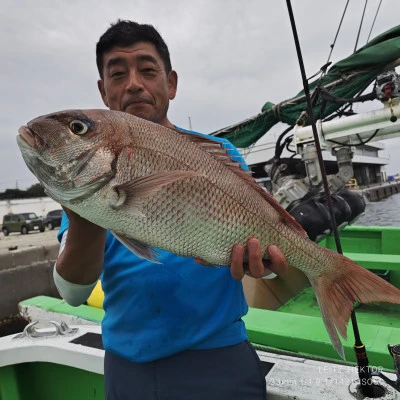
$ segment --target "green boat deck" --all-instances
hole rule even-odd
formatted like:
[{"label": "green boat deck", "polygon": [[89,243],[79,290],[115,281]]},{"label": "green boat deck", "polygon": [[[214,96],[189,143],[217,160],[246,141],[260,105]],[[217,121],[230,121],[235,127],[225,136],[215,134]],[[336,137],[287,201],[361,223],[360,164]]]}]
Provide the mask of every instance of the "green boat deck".
[{"label": "green boat deck", "polygon": [[[341,360],[333,348],[322,320],[314,294],[311,288],[307,288],[290,300],[276,311],[252,308],[244,318],[249,336],[250,341],[267,349],[273,349],[321,359]],[[344,254],[366,268],[371,269],[396,286],[400,288],[400,229],[396,227],[376,227],[350,226],[341,231],[340,236]],[[387,350],[387,344],[400,344],[400,305],[377,304],[356,304],[355,308],[361,337],[367,349],[370,364],[378,367],[393,370],[393,361]],[[81,317],[93,321],[100,322],[105,312],[100,309],[84,305],[77,307],[68,306],[64,301],[40,296],[23,302],[22,305],[36,306],[49,311]],[[355,362],[353,347],[354,337],[350,323],[348,329],[348,341],[343,343],[347,361]],[[333,238],[329,237],[319,244],[335,251],[335,243]]]},{"label": "green boat deck", "polygon": [[[276,311],[256,309],[250,309],[245,319],[250,340],[254,343],[278,350],[291,352],[323,359],[340,360],[338,354],[334,351],[323,323],[313,290],[309,286],[282,306]],[[371,270],[394,285],[400,288],[400,229],[396,227],[379,227],[349,226],[340,232],[340,239],[344,255],[366,268]],[[356,304],[355,309],[361,337],[366,346],[369,360],[372,365],[393,370],[393,360],[387,349],[387,344],[400,344],[400,305],[380,303]],[[347,331],[349,340],[343,342],[347,361],[356,362],[353,349],[354,337],[350,322]],[[334,237],[329,237],[318,244],[324,247],[336,250]]]},{"label": "green boat deck", "polygon": [[[356,315],[359,323],[400,328],[400,305],[395,304],[383,303],[357,304],[355,306]],[[320,317],[320,312],[314,292],[310,286],[277,310],[278,311],[293,314],[314,317]]]}]

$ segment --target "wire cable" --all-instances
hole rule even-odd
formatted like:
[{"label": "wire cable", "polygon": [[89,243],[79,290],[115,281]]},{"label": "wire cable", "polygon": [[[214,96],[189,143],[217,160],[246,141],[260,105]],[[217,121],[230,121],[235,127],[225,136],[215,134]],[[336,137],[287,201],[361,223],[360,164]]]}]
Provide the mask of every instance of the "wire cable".
[{"label": "wire cable", "polygon": [[349,3],[349,0],[347,0],[347,2],[344,9],[335,37],[333,43],[330,45],[331,49],[327,60],[325,65],[329,63],[330,61],[331,56],[339,34],[346,11]]},{"label": "wire cable", "polygon": [[368,1],[368,0],[365,1],[364,9],[362,14],[362,18],[361,19],[359,28],[355,45],[354,50],[355,53],[357,48],[357,47],[361,30],[363,23],[365,13]]},{"label": "wire cable", "polygon": [[372,32],[376,19],[379,12],[380,7],[382,3],[382,0],[380,0],[375,16],[369,33],[366,43],[370,42],[369,41],[370,36]]}]

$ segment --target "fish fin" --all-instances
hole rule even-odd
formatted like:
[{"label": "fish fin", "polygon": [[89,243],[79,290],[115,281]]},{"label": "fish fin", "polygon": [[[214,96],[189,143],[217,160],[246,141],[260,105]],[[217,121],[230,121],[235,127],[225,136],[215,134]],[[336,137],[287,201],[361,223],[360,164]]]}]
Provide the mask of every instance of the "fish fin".
[{"label": "fish fin", "polygon": [[196,171],[184,171],[176,170],[174,171],[164,171],[136,178],[128,182],[118,185],[113,186],[113,188],[116,192],[117,196],[113,202],[112,206],[115,208],[128,207],[134,210],[134,212],[139,212],[143,205],[144,199],[154,195],[165,186],[169,185],[176,181],[200,176],[204,176],[204,174]]},{"label": "fish fin", "polygon": [[289,226],[297,232],[303,236],[308,237],[307,233],[301,225],[296,221],[294,217],[283,208],[276,199],[267,192],[251,177],[244,174],[243,173],[242,178],[246,180],[248,184],[262,196],[280,215],[281,219],[281,222]]},{"label": "fish fin", "polygon": [[334,260],[329,273],[315,278],[315,277],[310,278],[321,312],[323,320],[334,348],[343,359],[345,359],[342,343],[339,338],[338,333],[347,341],[347,325],[351,315],[355,300],[361,303],[380,302],[386,302],[400,304],[400,290],[381,278],[342,255],[331,251],[327,249],[322,250],[327,253],[327,258]]},{"label": "fish fin", "polygon": [[159,255],[155,250],[146,244],[142,242],[135,239],[124,236],[116,232],[112,231],[111,232],[118,241],[119,241],[138,257],[142,259],[145,259],[152,262],[160,264],[160,262],[156,259]]},{"label": "fish fin", "polygon": [[284,209],[282,207],[277,200],[263,189],[255,180],[252,176],[251,171],[244,170],[241,166],[242,163],[234,160],[228,152],[230,150],[223,147],[223,143],[215,141],[211,138],[182,131],[175,129],[179,134],[184,135],[191,141],[195,143],[204,151],[205,151],[222,163],[237,175],[238,175],[250,185],[254,189],[263,196],[266,201],[279,213],[282,219],[282,222],[288,225],[293,229],[304,236],[308,236],[304,229],[295,219],[295,218]]}]

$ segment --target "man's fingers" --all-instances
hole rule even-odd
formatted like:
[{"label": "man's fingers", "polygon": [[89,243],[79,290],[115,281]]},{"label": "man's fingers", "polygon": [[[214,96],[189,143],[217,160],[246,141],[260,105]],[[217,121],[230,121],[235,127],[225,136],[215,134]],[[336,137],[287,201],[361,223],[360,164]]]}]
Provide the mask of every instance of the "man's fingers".
[{"label": "man's fingers", "polygon": [[264,265],[262,261],[262,257],[261,248],[259,241],[255,238],[250,238],[247,243],[248,255],[248,259],[249,271],[253,277],[257,278],[261,278],[264,274]]},{"label": "man's fingers", "polygon": [[244,251],[244,246],[240,244],[236,244],[233,248],[232,250],[231,259],[231,264],[230,268],[232,277],[236,280],[240,280],[243,279],[244,274],[243,263]]},{"label": "man's fingers", "polygon": [[269,269],[278,275],[282,276],[285,275],[288,269],[288,264],[286,259],[284,255],[279,248],[275,245],[270,245],[267,249],[271,262],[271,264],[267,266]]},{"label": "man's fingers", "polygon": [[[260,243],[257,238],[250,238],[247,243],[247,263],[250,275],[256,278],[262,278],[265,274],[265,267],[262,259],[262,255]],[[236,280],[240,280],[243,279],[245,273],[244,268],[245,247],[241,244],[237,244],[232,248],[230,269],[232,277]],[[267,249],[271,263],[268,263],[268,269],[280,276],[284,275],[288,269],[288,265],[285,257],[278,247],[275,245],[270,245]],[[195,258],[195,262],[204,265],[211,265],[206,262],[198,258]]]}]

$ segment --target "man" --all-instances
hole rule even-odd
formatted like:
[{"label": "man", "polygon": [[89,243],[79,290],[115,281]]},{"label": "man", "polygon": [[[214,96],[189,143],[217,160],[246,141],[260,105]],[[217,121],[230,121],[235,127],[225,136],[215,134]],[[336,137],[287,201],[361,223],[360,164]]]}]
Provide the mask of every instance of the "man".
[{"label": "man", "polygon": [[[68,220],[64,218],[59,233],[62,244],[54,272],[55,281],[60,293],[70,304],[79,305],[87,299],[101,274],[105,298],[104,304],[105,316],[102,323],[103,341],[105,349],[105,392],[108,400],[125,399],[216,399],[265,399],[265,381],[257,354],[248,342],[242,316],[246,314],[247,307],[242,288],[244,247],[240,244],[233,247],[231,268],[212,268],[201,265],[201,260],[180,257],[158,249],[160,265],[138,258],[120,243],[108,232],[66,209]],[[112,110],[123,111],[168,127],[175,128],[167,116],[169,101],[176,96],[178,76],[171,66],[168,48],[158,32],[151,26],[128,21],[118,21],[101,36],[96,48],[97,64],[100,76],[98,87],[105,105]],[[260,278],[264,272],[259,241],[254,238],[248,241],[248,261],[250,274]],[[280,272],[286,268],[285,258],[275,246],[269,248],[273,271]],[[238,151],[225,139],[217,139],[224,143],[234,159],[244,163]]]}]

